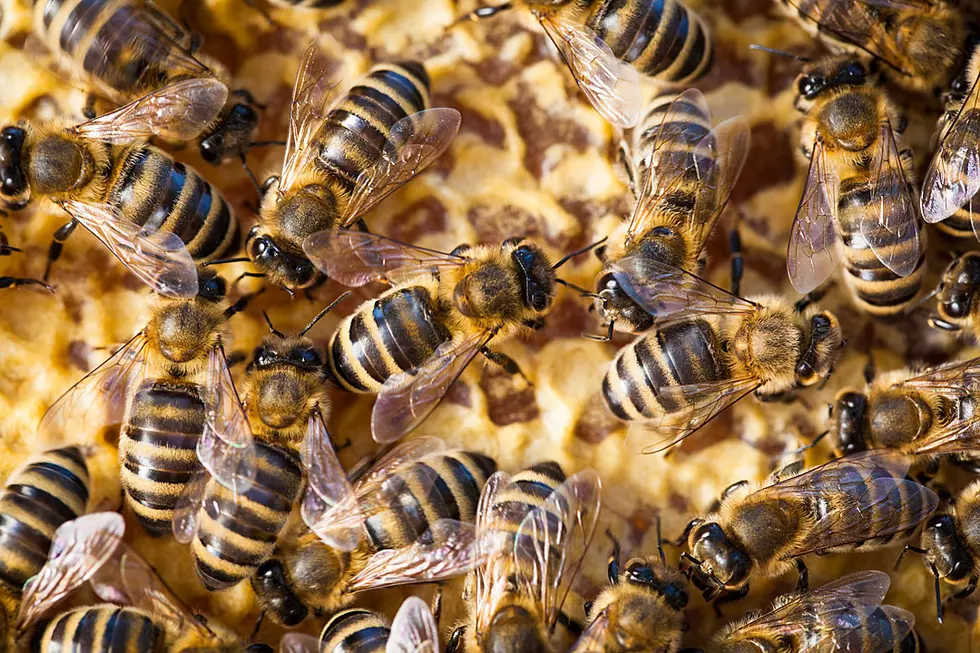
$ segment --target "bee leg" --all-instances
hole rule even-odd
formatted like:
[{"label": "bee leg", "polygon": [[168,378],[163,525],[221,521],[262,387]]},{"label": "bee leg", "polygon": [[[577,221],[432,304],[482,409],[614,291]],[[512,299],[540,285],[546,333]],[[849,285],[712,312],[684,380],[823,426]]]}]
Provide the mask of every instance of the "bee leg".
[{"label": "bee leg", "polygon": [[740,296],[740,286],[744,271],[744,264],[742,252],[742,244],[737,223],[729,233],[729,243],[731,259],[731,295]]},{"label": "bee leg", "polygon": [[258,618],[249,637],[247,641],[250,643],[255,640],[260,630],[265,618],[266,614],[265,610],[261,610],[259,614]]},{"label": "bee leg", "polygon": [[267,275],[260,273],[248,272],[244,272],[238,276],[232,284],[232,286],[237,286],[243,279],[248,278],[263,278]]},{"label": "bee leg", "polygon": [[459,626],[451,634],[446,647],[446,653],[455,653],[459,650],[465,635],[466,626]]},{"label": "bee leg", "polygon": [[512,358],[500,352],[495,352],[484,346],[480,351],[486,359],[502,367],[507,374],[516,375],[520,375],[528,385],[534,385],[524,373],[517,362]]},{"label": "bee leg", "polygon": [[95,95],[90,93],[86,96],[86,100],[82,110],[82,115],[88,120],[94,120],[97,116],[96,106],[97,98]]},{"label": "bee leg", "polygon": [[587,339],[599,342],[608,342],[612,340],[615,321],[610,321],[607,327],[607,333],[600,335],[586,333],[582,335]]},{"label": "bee leg", "polygon": [[582,633],[584,629],[581,623],[571,618],[563,611],[559,611],[556,620],[555,625],[561,625],[567,629],[577,639]]},{"label": "bee leg", "polygon": [[967,587],[953,595],[949,598],[957,600],[966,598],[973,594],[977,587],[978,581],[978,577],[974,575],[970,577]]},{"label": "bee leg", "polygon": [[612,551],[608,560],[607,573],[608,580],[611,585],[615,585],[619,583],[619,571],[620,565],[621,547],[618,540],[608,528],[606,532],[612,544]]},{"label": "bee leg", "polygon": [[0,277],[0,289],[10,288],[29,285],[37,285],[41,286],[50,292],[54,292],[54,288],[43,281],[27,278],[21,278],[5,276]]},{"label": "bee leg", "polygon": [[742,480],[731,484],[721,493],[720,500],[723,501],[734,491],[749,484],[749,480]]},{"label": "bee leg", "polygon": [[808,589],[808,570],[805,564],[801,558],[796,558],[795,560],[799,575],[796,591],[799,592],[806,592]]},{"label": "bee leg", "polygon": [[277,175],[272,175],[263,182],[260,187],[261,195],[264,196],[268,191],[275,183],[279,181],[280,177]]},{"label": "bee leg", "polygon": [[901,563],[906,553],[910,551],[922,555],[926,554],[927,550],[910,544],[906,544],[896,561],[894,568],[896,572],[899,568]]},{"label": "bee leg", "polygon": [[722,605],[735,602],[745,597],[749,591],[748,587],[738,590],[724,590],[718,598],[712,603],[716,616],[722,617],[721,606]]},{"label": "bee leg", "polygon": [[45,272],[42,278],[46,283],[49,279],[52,266],[60,256],[62,252],[64,242],[68,239],[78,226],[78,223],[74,218],[57,230],[54,235],[49,250]]},{"label": "bee leg", "polygon": [[686,525],[684,530],[678,538],[674,540],[664,540],[668,545],[675,547],[679,547],[684,545],[693,529],[702,524],[704,520],[700,518],[694,518]]}]

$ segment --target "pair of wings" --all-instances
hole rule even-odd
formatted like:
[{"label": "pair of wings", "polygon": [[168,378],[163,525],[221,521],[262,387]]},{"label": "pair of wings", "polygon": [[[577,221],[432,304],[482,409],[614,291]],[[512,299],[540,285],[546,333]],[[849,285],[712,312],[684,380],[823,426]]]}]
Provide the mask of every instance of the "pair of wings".
[{"label": "pair of wings", "polygon": [[[141,331],[98,367],[90,372],[55,401],[44,414],[37,430],[42,443],[62,443],[69,433],[97,434],[104,426],[122,424],[130,398],[147,377],[150,347],[145,331]],[[235,388],[223,349],[220,343],[210,351],[204,385],[200,387],[201,398],[205,405],[207,418],[204,431],[197,445],[198,459],[211,475],[231,489],[245,491],[256,475],[252,434]]]},{"label": "pair of wings", "polygon": [[[916,269],[921,255],[921,247],[917,207],[911,186],[907,181],[893,130],[888,120],[879,124],[879,133],[865,179],[861,180],[867,187],[868,199],[859,218],[858,233],[850,235],[851,240],[863,240],[881,263],[896,275],[906,277]],[[795,289],[802,294],[809,293],[823,283],[837,267],[842,257],[843,244],[838,216],[838,205],[842,172],[835,163],[835,157],[828,153],[828,147],[819,136],[814,144],[804,190],[792,225],[787,254],[788,275]]]},{"label": "pair of wings", "polygon": [[201,638],[217,640],[216,635],[204,626],[159,577],[147,561],[122,541],[125,525],[122,516],[114,511],[86,515],[65,523],[55,531],[47,561],[39,572],[25,584],[16,622],[17,630],[22,633],[88,582],[101,600],[116,604],[132,606],[147,611],[158,622],[166,624],[168,632],[184,632],[189,628],[199,631]]},{"label": "pair of wings", "polygon": [[562,607],[593,538],[601,505],[601,482],[595,470],[585,469],[568,478],[539,505],[528,512],[524,504],[502,500],[501,495],[515,493],[510,476],[499,471],[490,478],[481,495],[477,515],[477,535],[486,560],[474,570],[475,590],[474,630],[486,634],[496,612],[504,606],[508,595],[517,594],[532,600],[537,615],[549,631],[555,626]]},{"label": "pair of wings", "polygon": [[[419,597],[410,597],[403,602],[392,623],[385,648],[385,653],[439,653],[439,639],[438,626],[428,606]],[[280,649],[281,653],[320,653],[319,641],[314,637],[297,633],[289,633],[283,637]]]},{"label": "pair of wings", "polygon": [[762,632],[774,640],[781,638],[801,643],[796,653],[887,653],[912,632],[915,617],[909,611],[893,606],[881,605],[890,583],[890,577],[883,571],[863,571],[853,573],[824,585],[819,588],[777,601],[772,609],[746,621],[714,641],[717,646],[732,645],[744,638],[753,642]]},{"label": "pair of wings", "polygon": [[[376,460],[353,484],[337,458],[321,420],[313,419],[302,453],[308,473],[308,485],[302,500],[301,515],[308,527],[327,545],[342,551],[350,551],[360,546],[366,535],[363,525],[368,516],[362,509],[365,502],[375,506],[400,505],[399,484],[392,485],[389,480],[401,470],[445,450],[444,440],[434,437],[420,437],[396,446]],[[481,561],[481,553],[473,524],[451,519],[442,519],[430,524],[429,529],[412,544],[402,549],[385,549],[373,554],[347,587],[347,591],[354,592],[398,585],[441,581],[469,572]],[[438,491],[435,478],[412,489],[419,496]]]}]

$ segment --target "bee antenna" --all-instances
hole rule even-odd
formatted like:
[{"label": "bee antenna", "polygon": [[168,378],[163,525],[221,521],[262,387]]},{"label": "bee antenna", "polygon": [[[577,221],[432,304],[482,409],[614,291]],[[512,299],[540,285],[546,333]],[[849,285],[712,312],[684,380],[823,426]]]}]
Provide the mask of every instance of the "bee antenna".
[{"label": "bee antenna", "polygon": [[[257,192],[260,199],[260,201],[263,194],[262,186],[258,181],[247,162],[246,151],[242,150],[239,154],[243,168]],[[247,148],[250,149],[251,145]]]},{"label": "bee antenna", "polygon": [[298,335],[301,337],[305,335],[319,320],[332,310],[335,306],[348,297],[351,293],[351,291],[346,291],[339,296],[311,320],[304,329],[301,330]]},{"label": "bee antenna", "polygon": [[916,310],[922,305],[934,297],[942,288],[942,284],[938,284],[931,292],[924,296],[918,301],[914,304],[907,308],[905,311],[906,314],[910,314]]},{"label": "bee antenna", "polygon": [[269,328],[270,332],[280,337],[286,337],[282,333],[275,329],[270,317],[264,309],[261,313],[263,317]]},{"label": "bee antenna", "polygon": [[659,513],[656,516],[656,525],[657,547],[660,558],[662,563],[665,564],[666,563],[665,552],[664,552],[662,535],[661,526],[661,519]]},{"label": "bee antenna", "polygon": [[[817,435],[811,442],[780,455],[778,458],[792,457],[803,453],[813,448],[830,433],[829,429]],[[831,409],[834,407],[831,403]]]},{"label": "bee antenna", "polygon": [[582,296],[596,299],[600,298],[598,294],[560,278],[556,278],[555,281],[559,284],[579,292]]},{"label": "bee antenna", "polygon": [[203,263],[202,266],[205,267],[210,267],[215,265],[219,265],[231,263],[249,262],[250,258],[242,256],[244,257],[235,257],[223,259],[219,259]]},{"label": "bee antenna", "polygon": [[750,45],[750,49],[773,55],[794,59],[803,63],[808,63],[812,62],[812,59],[786,51],[771,48],[757,44]]},{"label": "bee antenna", "polygon": [[556,270],[563,266],[568,260],[579,255],[587,252],[604,243],[608,239],[605,237],[580,249],[567,254],[552,266],[552,270]]}]

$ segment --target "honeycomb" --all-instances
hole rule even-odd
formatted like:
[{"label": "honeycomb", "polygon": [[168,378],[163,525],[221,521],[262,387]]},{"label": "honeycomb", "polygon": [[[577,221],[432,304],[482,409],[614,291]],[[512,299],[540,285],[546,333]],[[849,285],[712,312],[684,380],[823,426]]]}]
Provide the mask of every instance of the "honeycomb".
[{"label": "honeycomb", "polygon": [[[220,59],[264,106],[260,139],[278,139],[285,135],[293,79],[302,52],[323,33],[323,46],[351,79],[378,61],[424,58],[432,80],[434,106],[452,106],[462,113],[462,129],[450,150],[435,165],[374,210],[366,219],[373,231],[446,252],[460,243],[493,242],[520,234],[540,239],[556,257],[608,234],[628,213],[632,200],[613,161],[620,136],[587,105],[547,38],[527,12],[504,12],[491,21],[446,29],[455,17],[478,6],[473,0],[348,0],[335,8],[313,11],[264,6],[273,22],[241,0],[185,0],[184,14],[205,39],[204,52]],[[573,292],[564,292],[546,327],[527,340],[498,347],[517,360],[533,384],[481,365],[472,365],[420,431],[492,456],[510,473],[541,459],[555,459],[569,472],[593,466],[604,481],[603,508],[596,539],[574,588],[582,598],[593,598],[605,581],[608,528],[622,539],[626,555],[654,553],[658,515],[666,538],[677,537],[689,519],[708,510],[723,488],[741,479],[759,479],[789,460],[785,455],[826,429],[828,404],[842,387],[862,385],[862,370],[872,357],[879,371],[946,360],[965,346],[928,327],[922,314],[895,324],[871,321],[852,308],[839,282],[820,303],[839,315],[847,338],[847,350],[829,384],[790,403],[762,404],[749,397],[719,417],[670,455],[637,456],[623,449],[624,428],[604,411],[598,394],[605,367],[627,336],[603,345],[580,336],[597,330],[596,318]],[[793,293],[785,274],[784,251],[806,169],[799,152],[792,84],[799,63],[749,50],[752,42],[813,56],[822,48],[767,0],[690,0],[715,30],[716,52],[713,70],[699,82],[717,122],[741,114],[752,123],[752,149],[727,211],[710,242],[707,278],[726,288],[728,283],[727,229],[738,222],[747,261],[742,294]],[[80,232],[71,239],[54,273],[55,295],[28,289],[3,290],[0,302],[0,478],[40,447],[34,430],[46,406],[145,324],[150,296],[93,238]],[[916,560],[891,573],[897,550],[876,553],[808,559],[814,587],[855,569],[889,570],[894,581],[886,601],[910,609],[929,651],[971,651],[976,638],[977,598],[948,603],[946,623],[936,624],[931,577]],[[3,0],[0,51],[0,120],[74,118],[80,120],[85,94],[41,67],[22,49],[31,25],[26,0]],[[258,612],[248,584],[209,594],[197,580],[187,549],[172,541],[150,539],[132,521],[127,537],[190,606],[249,635]],[[259,311],[265,309],[281,332],[298,329],[343,290],[331,282],[309,299],[270,289],[233,322],[235,351],[249,352],[267,331]],[[43,272],[47,245],[66,217],[52,205],[40,203],[3,220],[3,231],[23,252],[2,260],[2,274],[37,277]],[[794,587],[795,578],[753,580],[751,596],[727,608],[721,620],[697,596],[691,602],[685,646],[696,646],[722,624]],[[339,454],[346,465],[374,450],[369,428],[372,399],[336,392],[329,421],[332,434],[353,444]],[[255,219],[256,191],[240,166],[209,167],[190,147],[174,153],[220,187],[238,211],[246,230]],[[73,433],[73,439],[99,445],[91,508],[119,506],[116,433]],[[908,141],[923,166],[937,109],[917,97],[894,95],[912,113]],[[970,248],[976,243],[952,243],[930,232],[930,274],[925,287],[932,287],[951,251]],[[431,587],[368,593],[361,601],[391,615],[407,592],[429,598]],[[596,257],[582,255],[563,268],[564,278],[591,287],[600,268]],[[248,154],[258,178],[279,172],[283,150],[269,147]],[[370,291],[356,293],[311,333],[324,345],[340,317],[368,297]],[[462,613],[457,582],[447,587],[442,625],[447,631]],[[938,481],[955,490],[968,480],[960,470],[944,471]],[[266,622],[257,639],[275,645],[281,632]],[[221,268],[229,280],[249,268],[239,264]],[[246,279],[237,288],[247,293],[261,288],[259,280]],[[175,17],[181,9],[177,0],[158,2]],[[577,596],[565,604],[574,616],[583,616]],[[826,461],[828,451],[809,451],[810,463]],[[314,634],[320,622],[305,625]]]}]

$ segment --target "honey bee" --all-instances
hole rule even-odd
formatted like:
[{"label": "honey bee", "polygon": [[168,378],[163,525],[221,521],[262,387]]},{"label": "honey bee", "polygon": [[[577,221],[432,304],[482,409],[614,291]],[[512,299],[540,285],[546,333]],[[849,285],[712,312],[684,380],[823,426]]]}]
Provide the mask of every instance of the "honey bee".
[{"label": "honey bee", "polygon": [[843,259],[844,277],[856,306],[875,317],[892,317],[904,312],[920,290],[924,266],[924,236],[917,215],[910,178],[912,167],[910,150],[900,150],[899,137],[905,131],[906,119],[884,92],[865,62],[851,55],[826,57],[805,63],[797,81],[797,107],[804,115],[801,138],[803,153],[810,161],[806,184],[794,221],[787,251],[787,270],[795,290],[806,295],[825,281]]},{"label": "honey bee", "polygon": [[521,0],[478,9],[461,19],[483,19],[515,6],[522,6],[531,12],[555,45],[580,88],[598,112],[612,124],[625,128],[634,127],[641,116],[642,100],[639,74],[673,85],[688,85],[705,74],[713,64],[714,44],[710,30],[702,18],[678,0],[667,0],[653,6],[640,0],[610,3],[593,0]]},{"label": "honey bee", "polygon": [[[208,429],[208,414],[217,410],[227,394],[233,392],[222,343],[228,340],[228,320],[246,307],[251,297],[247,295],[231,306],[226,299],[227,283],[210,268],[199,268],[197,296],[191,299],[158,298],[145,328],[60,397],[44,414],[38,431],[49,441],[56,441],[75,432],[97,433],[107,425],[121,424],[119,439],[121,478],[126,504],[149,534],[157,537],[170,532],[174,508],[187,483],[200,469],[197,451],[215,437]],[[81,421],[81,427],[74,426],[74,420]]]},{"label": "honey bee", "polygon": [[333,230],[354,225],[371,208],[433,163],[445,150],[458,132],[461,114],[453,108],[430,108],[429,79],[423,64],[411,61],[376,66],[329,110],[331,85],[328,70],[314,43],[306,53],[295,82],[285,158],[281,176],[269,186],[261,204],[260,222],[248,233],[244,249],[255,266],[274,283],[291,291],[313,287],[325,279],[309,260],[317,258],[319,248]]},{"label": "honey bee", "polygon": [[964,331],[975,334],[980,334],[980,321],[976,317],[980,302],[974,302],[975,295],[980,287],[980,252],[969,252],[952,261],[941,277],[940,283],[935,292],[937,314],[929,319],[929,324],[933,327],[952,332]]},{"label": "honey bee", "polygon": [[594,244],[572,253],[553,265],[541,247],[526,238],[511,238],[498,247],[462,245],[447,253],[421,248],[373,234],[344,230],[316,237],[317,244],[322,239],[321,256],[314,258],[332,278],[352,287],[383,279],[394,286],[376,299],[368,300],[340,323],[329,343],[331,372],[343,388],[352,392],[379,394],[372,413],[372,435],[380,443],[393,442],[418,427],[441,401],[450,387],[478,354],[512,374],[523,374],[515,360],[488,348],[491,341],[497,343],[541,327],[553,307],[557,285],[568,285],[556,276],[556,270],[572,257],[593,248]]},{"label": "honey bee", "polygon": [[155,3],[138,0],[39,0],[34,3],[33,35],[54,58],[57,68],[92,94],[86,112],[94,118],[94,96],[99,96],[119,105],[127,104],[179,82],[194,79],[216,82],[213,91],[196,105],[192,130],[176,134],[159,134],[177,141],[197,139],[200,154],[205,161],[216,165],[233,156],[244,156],[257,131],[259,119],[255,101],[245,89],[229,90],[231,76],[221,63],[198,51],[202,43],[199,35],[190,33],[164,13]]},{"label": "honey bee", "polygon": [[590,622],[569,653],[613,653],[631,651],[649,651],[659,653],[675,653],[679,650],[683,632],[686,628],[683,612],[688,603],[687,578],[675,565],[667,565],[660,537],[660,523],[657,519],[658,557],[648,556],[629,560],[624,569],[620,571],[620,544],[614,539],[608,569],[609,586],[588,607]]},{"label": "honey bee", "polygon": [[[725,627],[714,637],[707,650],[713,653],[752,653],[764,650],[777,650],[789,653],[816,653],[820,651],[848,651],[920,653],[922,649],[914,629],[914,615],[899,607],[881,604],[890,583],[889,575],[880,571],[864,571],[847,575],[813,590],[784,595],[776,599],[768,610],[753,612]],[[684,653],[704,653],[699,649],[686,649]]]},{"label": "honey bee", "polygon": [[478,559],[473,524],[481,492],[489,477],[497,470],[493,459],[475,452],[445,450],[445,441],[434,437],[418,437],[394,447],[368,467],[364,466],[351,485],[334,455],[313,456],[308,471],[309,483],[302,503],[302,516],[309,529],[295,538],[284,538],[274,555],[260,566],[250,582],[263,608],[277,623],[293,627],[305,619],[311,610],[317,615],[330,614],[350,604],[360,591],[413,582],[429,582],[467,573]]},{"label": "honey bee", "polygon": [[477,538],[484,554],[482,563],[471,574],[464,597],[470,609],[466,623],[453,630],[446,653],[460,651],[491,653],[551,653],[568,648],[561,645],[565,633],[555,632],[562,614],[562,606],[593,537],[600,507],[601,483],[596,471],[587,469],[567,478],[557,462],[536,463],[512,477],[499,471],[490,478],[481,497],[477,514]]},{"label": "honey bee", "polygon": [[56,232],[49,254],[45,282],[65,240],[80,224],[98,238],[133,274],[159,294],[189,298],[198,293],[195,262],[218,258],[238,243],[238,227],[235,215],[218,190],[191,168],[174,160],[168,153],[146,143],[146,139],[158,133],[185,134],[205,123],[207,103],[225,88],[214,79],[196,79],[178,82],[102,116],[76,126],[40,125],[8,125],[0,128],[0,200],[8,209],[22,209],[34,198],[47,198],[62,207],[72,219]]},{"label": "honey bee", "polygon": [[636,199],[631,219],[613,233],[601,253],[604,269],[597,282],[596,308],[608,329],[605,340],[611,339],[615,327],[635,334],[648,330],[654,325],[654,317],[640,304],[635,290],[651,273],[647,265],[648,260],[700,275],[704,266],[703,248],[716,222],[724,209],[747,156],[750,146],[750,131],[744,118],[733,118],[712,129],[710,116],[704,96],[694,88],[675,97],[670,95],[655,99],[642,122],[632,133],[631,143],[622,154]]},{"label": "honey bee", "polygon": [[905,478],[909,465],[908,458],[895,451],[873,450],[843,457],[800,473],[800,462],[773,473],[763,486],[755,489],[745,482],[734,485],[723,494],[718,511],[688,524],[684,534],[690,553],[682,553],[682,561],[692,573],[692,579],[707,600],[718,600],[716,605],[743,597],[748,593],[751,575],[770,577],[782,574],[795,564],[800,573],[798,591],[807,590],[807,569],[802,558],[809,554],[823,555],[843,552],[879,549],[914,531],[938,506],[938,497],[929,489]]},{"label": "honey bee", "polygon": [[603,379],[602,391],[605,404],[616,417],[632,423],[626,439],[627,447],[644,454],[660,452],[673,447],[751,391],[764,400],[824,382],[830,375],[843,347],[842,331],[835,314],[809,306],[812,297],[807,297],[794,305],[782,296],[761,296],[750,300],[737,297],[696,276],[650,258],[643,263],[650,274],[632,284],[633,294],[648,313],[657,317],[657,326],[618,352]]},{"label": "honey bee", "polygon": [[186,485],[174,508],[172,528],[177,541],[191,545],[199,578],[208,590],[227,589],[250,576],[271,554],[305,482],[299,449],[307,456],[322,456],[321,448],[332,452],[332,443],[325,425],[328,407],[324,352],[305,334],[345,296],[326,306],[297,336],[287,336],[271,327],[247,368],[242,403],[226,365],[207,370],[210,376],[221,377],[214,407],[208,414],[208,425],[196,451],[206,472],[200,473]]}]

